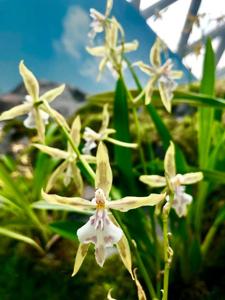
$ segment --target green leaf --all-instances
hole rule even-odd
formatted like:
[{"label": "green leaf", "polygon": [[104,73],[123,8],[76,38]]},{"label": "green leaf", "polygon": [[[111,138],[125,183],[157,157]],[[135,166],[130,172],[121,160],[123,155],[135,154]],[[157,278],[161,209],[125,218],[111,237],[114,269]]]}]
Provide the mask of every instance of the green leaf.
[{"label": "green leaf", "polygon": [[36,249],[42,254],[44,254],[44,250],[32,239],[24,235],[13,231],[5,228],[4,227],[0,227],[0,234],[4,235],[11,238],[19,240],[26,243],[30,245]]},{"label": "green leaf", "polygon": [[[199,164],[201,168],[205,168],[208,163],[210,147],[211,143],[213,123],[214,117],[214,108],[199,108],[199,119],[198,124],[199,128],[198,135]],[[215,58],[210,38],[208,39],[206,45],[206,51],[205,55],[203,71],[203,75],[200,88],[200,92],[208,95],[212,97],[214,93],[215,81]]]},{"label": "green leaf", "polygon": [[75,240],[77,237],[76,232],[84,223],[77,220],[73,221],[59,221],[51,223],[49,225],[53,232],[54,232],[65,238],[72,240]]},{"label": "green leaf", "polygon": [[[127,93],[124,84],[123,79],[119,78],[116,85],[115,95],[114,102],[114,127],[116,131],[115,135],[115,139],[129,143],[131,141],[129,127],[129,114],[127,102]],[[123,186],[130,189],[130,193],[135,192],[135,188],[134,181],[132,166],[132,158],[131,149],[122,147],[116,145],[114,146],[115,152],[115,158],[118,169],[121,176],[121,186]]]}]

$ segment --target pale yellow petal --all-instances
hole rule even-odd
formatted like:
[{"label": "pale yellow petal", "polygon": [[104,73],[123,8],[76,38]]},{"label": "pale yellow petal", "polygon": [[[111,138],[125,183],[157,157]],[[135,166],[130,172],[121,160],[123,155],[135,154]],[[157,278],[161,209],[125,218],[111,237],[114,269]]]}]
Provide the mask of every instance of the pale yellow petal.
[{"label": "pale yellow petal", "polygon": [[37,143],[33,144],[32,145],[40,150],[45,153],[53,157],[54,158],[63,159],[67,159],[69,155],[67,152],[59,149],[47,146],[40,144],[35,144]]},{"label": "pale yellow petal", "polygon": [[42,107],[43,107],[43,110],[47,112],[56,122],[69,131],[70,129],[64,117],[57,111],[50,106],[47,101],[45,101]]},{"label": "pale yellow petal", "polygon": [[170,114],[171,112],[171,107],[172,109],[171,104],[172,102],[168,95],[167,86],[164,82],[161,81],[158,83],[160,96],[163,104],[166,109]]},{"label": "pale yellow petal", "polygon": [[95,47],[91,48],[92,47],[86,47],[87,52],[92,55],[95,56],[100,57],[104,57],[105,55],[105,47],[101,46],[97,46],[99,47]]},{"label": "pale yellow petal", "polygon": [[95,183],[95,187],[97,188],[101,188],[104,192],[107,197],[111,189],[113,177],[112,179],[112,172],[109,161],[108,152],[106,146],[101,142],[100,141],[97,151],[97,156],[96,154],[97,162],[96,176]]},{"label": "pale yellow petal", "polygon": [[203,178],[203,173],[201,172],[192,172],[194,173],[189,173],[182,175],[181,184],[187,185],[189,184],[193,184],[198,182],[202,180]]},{"label": "pale yellow petal", "polygon": [[92,164],[96,164],[96,157],[91,155],[87,155],[85,154],[80,156],[89,163]]},{"label": "pale yellow petal", "polygon": [[[133,279],[134,279],[132,269],[132,263],[130,247],[127,239],[124,233],[122,237],[120,240],[116,245],[121,259],[125,267],[128,271]],[[114,215],[109,215],[110,220],[118,227],[120,227],[117,221],[116,220],[113,216]]]},{"label": "pale yellow petal", "polygon": [[45,142],[45,124],[43,119],[42,119],[40,110],[38,108],[34,108],[33,112],[34,112],[35,121],[36,125],[37,132],[39,139],[40,142],[44,144]]},{"label": "pale yellow petal", "polygon": [[175,176],[176,174],[175,156],[175,147],[173,143],[174,142],[170,142],[170,145],[167,150],[164,160],[164,167],[166,175],[167,175],[171,178]]},{"label": "pale yellow petal", "polygon": [[160,176],[156,175],[143,175],[139,177],[140,181],[152,187],[164,187],[166,185],[166,181],[165,177]]},{"label": "pale yellow petal", "polygon": [[138,66],[142,71],[150,76],[152,76],[154,73],[154,71],[152,67],[146,64],[141,61],[137,61],[139,62],[136,62],[132,65],[134,66]]},{"label": "pale yellow petal", "polygon": [[150,194],[149,196],[143,197],[135,197],[131,196],[125,197],[121,199],[112,201],[108,201],[107,200],[106,205],[109,209],[113,209],[125,212],[129,210],[138,208],[144,206],[153,206],[157,204],[165,198],[165,194]]},{"label": "pale yellow petal", "polygon": [[113,0],[107,0],[106,8],[105,15],[107,18],[110,14],[113,6]]},{"label": "pale yellow petal", "polygon": [[88,250],[90,244],[79,244],[79,245],[76,256],[75,260],[74,267],[73,271],[72,276],[75,276],[78,272],[87,254]]},{"label": "pale yellow petal", "polygon": [[42,192],[42,198],[48,202],[54,204],[64,204],[64,205],[73,207],[75,209],[80,210],[85,212],[87,211],[94,210],[96,207],[96,205],[90,201],[84,199],[79,197],[65,197],[53,194],[48,194],[43,191]]},{"label": "pale yellow petal", "polygon": [[68,165],[68,161],[63,161],[55,170],[51,175],[48,181],[46,188],[46,192],[49,192],[55,184],[60,175],[62,175],[65,170],[66,169]]},{"label": "pale yellow petal", "polygon": [[111,296],[111,293],[112,289],[110,289],[107,295],[107,300],[118,300],[114,298]]},{"label": "pale yellow petal", "polygon": [[19,65],[19,70],[24,82],[26,89],[29,94],[33,99],[35,101],[37,101],[39,97],[39,85],[37,80],[33,73],[25,66],[23,61],[21,61]]},{"label": "pale yellow petal", "polygon": [[14,107],[4,112],[0,115],[0,121],[3,121],[15,118],[15,117],[20,116],[26,114],[30,112],[32,108],[32,104],[28,103],[25,103]]},{"label": "pale yellow petal", "polygon": [[60,85],[60,86],[50,90],[51,91],[48,91],[41,96],[41,99],[44,99],[50,103],[56,98],[63,93],[63,92],[65,88],[65,84],[64,84]]},{"label": "pale yellow petal", "polygon": [[74,120],[72,124],[71,133],[71,135],[72,139],[76,146],[79,146],[80,142],[80,137],[81,123],[80,118],[78,115]]},{"label": "pale yellow petal", "polygon": [[156,77],[158,76],[153,76],[149,81],[146,86],[145,91],[145,105],[147,105],[151,103],[153,91],[154,91],[154,87],[156,83],[158,78]]},{"label": "pale yellow petal", "polygon": [[161,64],[161,59],[160,54],[161,48],[160,50],[161,46],[161,43],[159,38],[156,38],[156,40],[151,49],[150,52],[149,58],[151,63],[154,67],[159,67]]},{"label": "pale yellow petal", "polygon": [[116,48],[116,52],[120,53],[122,52],[124,53],[133,51],[137,50],[137,49],[139,45],[138,41],[136,40],[133,41],[133,42],[122,44],[124,45],[121,45]]},{"label": "pale yellow petal", "polygon": [[171,71],[170,74],[171,78],[175,79],[179,79],[183,76],[183,72],[181,71]]},{"label": "pale yellow petal", "polygon": [[138,300],[147,300],[147,298],[142,286],[141,285],[137,277],[136,271],[138,270],[136,269],[134,269],[134,277],[135,283],[137,287],[138,296]]}]

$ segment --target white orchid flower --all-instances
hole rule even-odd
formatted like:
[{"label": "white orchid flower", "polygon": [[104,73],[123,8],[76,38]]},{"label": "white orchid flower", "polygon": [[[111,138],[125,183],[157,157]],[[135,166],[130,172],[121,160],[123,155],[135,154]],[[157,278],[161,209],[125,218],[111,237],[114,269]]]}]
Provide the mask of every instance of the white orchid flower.
[{"label": "white orchid flower", "polygon": [[[173,143],[171,142],[169,147],[166,153],[164,161],[164,165],[165,173],[166,177],[155,175],[144,175],[140,176],[140,181],[152,187],[163,187],[169,185],[169,189],[173,189],[172,190],[174,194],[174,199],[172,205],[176,212],[179,217],[185,216],[187,213],[187,207],[192,201],[192,196],[186,193],[185,194],[185,189],[184,185],[194,184],[202,180],[203,176],[202,172],[187,173],[183,175],[179,174],[176,174],[175,155],[175,148]],[[168,196],[166,200],[169,200]]]},{"label": "white orchid flower", "polygon": [[125,147],[132,148],[136,148],[138,144],[132,143],[128,143],[117,140],[110,137],[108,136],[116,132],[113,128],[108,128],[110,117],[108,110],[108,106],[106,103],[103,108],[102,119],[102,124],[99,133],[88,127],[85,127],[83,137],[85,141],[84,147],[83,147],[82,151],[84,154],[91,155],[91,150],[97,147],[97,142],[102,141],[107,141],[120,146]]},{"label": "white orchid flower", "polygon": [[113,4],[113,0],[107,0],[106,9],[104,14],[103,14],[99,12],[95,9],[93,8],[90,9],[90,15],[92,19],[92,21],[90,25],[91,29],[91,30],[88,35],[92,40],[94,39],[97,33],[99,33],[103,32],[107,23],[107,19],[108,19],[112,9]]},{"label": "white orchid flower", "polygon": [[182,77],[182,71],[176,71],[172,70],[173,66],[171,59],[167,59],[165,63],[162,64],[160,55],[161,51],[161,42],[157,37],[156,41],[150,51],[149,60],[150,58],[150,65],[145,64],[141,60],[133,64],[136,65],[145,73],[151,77],[144,89],[141,93],[134,101],[138,101],[145,94],[145,104],[148,105],[151,101],[153,91],[154,87],[158,85],[160,96],[163,104],[169,113],[171,111],[171,101],[173,97],[173,92],[177,86],[175,79],[178,79]]},{"label": "white orchid flower", "polygon": [[[25,119],[24,124],[27,128],[36,128],[41,142],[44,142],[45,132],[45,124],[47,124],[49,116],[42,104],[44,100],[50,103],[64,91],[65,85],[62,85],[49,91],[45,93],[41,96],[39,96],[39,85],[37,80],[33,73],[25,66],[22,60],[19,65],[19,69],[25,85],[25,87],[28,93],[23,104],[17,106],[5,112],[0,115],[0,121],[10,120],[18,116],[24,115],[28,114],[28,117]],[[51,108],[52,113],[58,116],[59,114],[55,110]]]},{"label": "white orchid flower", "polygon": [[[32,145],[54,158],[57,158],[63,160],[58,166],[49,178],[46,189],[48,193],[54,185],[59,177],[59,176],[63,174],[63,182],[65,186],[69,185],[71,181],[73,181],[79,194],[81,195],[83,191],[83,182],[80,171],[76,164],[78,160],[78,156],[74,152],[69,142],[67,146],[67,151],[55,148],[40,144],[34,144]],[[79,116],[77,116],[74,121],[71,128],[70,133],[72,139],[75,145],[79,148],[80,140],[80,133],[81,125]],[[83,159],[90,163],[96,163],[96,158],[92,156],[88,155],[82,155]]]},{"label": "white orchid flower", "polygon": [[99,65],[99,75],[97,79],[99,80],[101,75],[104,70],[106,66],[109,67],[109,70],[112,71],[113,76],[115,76],[115,72],[119,74],[123,66],[123,53],[134,51],[138,48],[138,42],[135,40],[129,43],[118,43],[118,38],[119,32],[121,33],[122,29],[118,22],[117,22],[115,18],[112,18],[110,24],[107,28],[105,35],[105,42],[103,46],[91,47],[87,47],[86,49],[91,55],[102,58]]},{"label": "white orchid flower", "polygon": [[151,194],[145,197],[137,197],[129,196],[118,200],[112,201],[109,200],[109,194],[112,184],[112,173],[109,161],[107,149],[101,141],[97,151],[97,165],[95,183],[96,190],[94,198],[90,201],[77,197],[71,198],[54,195],[49,195],[43,192],[42,195],[45,200],[51,203],[69,206],[85,212],[92,210],[93,214],[86,223],[77,231],[77,235],[80,242],[75,261],[73,276],[77,273],[87,253],[90,243],[94,244],[95,248],[95,254],[96,262],[102,267],[105,261],[106,257],[107,248],[117,244],[118,251],[125,266],[133,277],[131,266],[131,257],[128,243],[124,235],[122,230],[110,213],[110,209],[118,210],[123,212],[143,206],[152,206],[157,204],[165,198],[165,194]]}]

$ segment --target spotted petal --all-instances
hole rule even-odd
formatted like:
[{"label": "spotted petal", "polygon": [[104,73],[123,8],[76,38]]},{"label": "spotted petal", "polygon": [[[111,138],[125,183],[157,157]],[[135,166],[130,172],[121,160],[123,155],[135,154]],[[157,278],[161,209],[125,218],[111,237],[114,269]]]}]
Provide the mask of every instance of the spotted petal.
[{"label": "spotted petal", "polygon": [[32,108],[32,104],[30,103],[25,103],[14,107],[7,111],[3,112],[0,116],[0,121],[3,121],[15,118],[15,117],[20,116],[26,114],[30,112]]},{"label": "spotted petal", "polygon": [[165,172],[170,178],[175,177],[176,173],[175,156],[175,148],[173,142],[170,142],[170,145],[167,150],[164,161],[164,166]]},{"label": "spotted petal", "polygon": [[56,98],[63,93],[63,92],[65,88],[65,84],[63,84],[55,88],[50,90],[51,91],[48,91],[41,96],[41,99],[44,99],[50,103]]},{"label": "spotted petal", "polygon": [[53,157],[54,158],[63,159],[67,159],[69,155],[67,152],[59,149],[47,146],[40,144],[35,144],[37,143],[33,144],[32,145],[40,150],[45,153]]},{"label": "spotted petal", "polygon": [[185,184],[185,185],[189,184],[193,184],[202,180],[203,179],[203,175],[202,172],[195,172],[191,173],[188,173],[181,176],[181,184]]},{"label": "spotted petal", "polygon": [[[124,233],[122,237],[120,240],[116,245],[121,259],[124,265],[130,274],[132,278],[133,279],[134,279],[132,269],[132,264],[131,253],[128,241]],[[112,222],[117,226],[119,227],[119,225],[116,220],[113,216],[114,215],[110,215],[109,217]]]},{"label": "spotted petal", "polygon": [[96,205],[90,201],[84,199],[79,197],[66,197],[60,196],[53,194],[48,194],[43,191],[42,190],[42,195],[43,199],[50,203],[57,204],[63,204],[67,206],[70,206],[75,209],[86,212],[90,212],[90,211],[95,209]]},{"label": "spotted petal", "polygon": [[114,225],[110,219],[109,219],[105,210],[100,210],[102,211],[97,210],[93,216],[92,215],[85,225],[78,229],[77,234],[78,238],[81,243],[91,243],[95,244],[95,255],[97,263],[102,267],[105,261],[106,257],[106,248],[111,247],[118,242],[121,238],[123,234],[122,230],[118,227]]},{"label": "spotted petal", "polygon": [[131,209],[140,208],[138,207],[147,206],[153,206],[157,204],[165,198],[165,194],[150,194],[149,196],[143,197],[135,197],[131,196],[125,197],[119,200],[109,201],[107,201],[106,205],[109,209],[113,209],[125,212]]},{"label": "spotted petal", "polygon": [[32,97],[34,101],[37,101],[39,97],[39,86],[38,82],[36,78],[30,70],[25,66],[23,61],[21,61],[19,65],[19,69],[20,73],[23,78],[24,83],[27,91],[31,97]]},{"label": "spotted petal", "polygon": [[101,188],[104,192],[107,197],[111,189],[112,183],[112,172],[109,161],[108,152],[106,146],[101,142],[100,142],[98,147],[97,154],[97,167],[96,172],[95,187],[97,188]]},{"label": "spotted petal", "polygon": [[76,256],[75,260],[74,267],[73,271],[72,276],[75,276],[78,272],[87,254],[89,246],[89,244],[79,244],[79,245]]},{"label": "spotted petal", "polygon": [[166,181],[165,177],[160,176],[156,175],[143,175],[139,177],[140,181],[152,187],[162,187],[166,185]]}]

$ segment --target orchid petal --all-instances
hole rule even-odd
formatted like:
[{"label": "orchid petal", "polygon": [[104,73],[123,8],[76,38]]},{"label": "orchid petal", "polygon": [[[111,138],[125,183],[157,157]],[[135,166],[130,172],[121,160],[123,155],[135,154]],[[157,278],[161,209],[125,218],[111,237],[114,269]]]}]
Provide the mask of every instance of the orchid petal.
[{"label": "orchid petal", "polygon": [[194,173],[189,173],[182,175],[181,176],[181,184],[193,184],[198,182],[202,180],[203,178],[203,173],[201,172],[192,172]]},{"label": "orchid petal", "polygon": [[79,146],[80,142],[80,137],[81,123],[80,118],[78,115],[74,120],[72,124],[71,131],[71,136],[73,141],[76,146]]},{"label": "orchid petal", "polygon": [[150,194],[149,196],[143,197],[135,197],[131,196],[125,197],[121,199],[112,201],[107,201],[106,205],[109,209],[113,209],[118,210],[124,212],[129,211],[127,210],[138,208],[144,206],[153,206],[157,204],[162,201],[165,197],[165,194]]},{"label": "orchid petal", "polygon": [[111,247],[119,241],[122,237],[123,233],[121,229],[115,225],[113,223],[109,218],[107,214],[106,210],[97,210],[94,215],[90,217],[87,223],[77,230],[77,234],[78,238],[81,243],[95,243],[95,255],[97,263],[102,267],[105,261],[106,257],[106,247]]},{"label": "orchid petal", "polygon": [[33,99],[35,101],[37,101],[39,97],[39,85],[37,80],[33,73],[25,66],[23,61],[21,61],[19,65],[19,70],[24,82],[26,89],[29,94]]},{"label": "orchid petal", "polygon": [[107,140],[107,141],[122,147],[131,148],[136,148],[139,146],[135,143],[130,143],[124,142],[108,137],[104,139]]},{"label": "orchid petal", "polygon": [[12,108],[4,112],[0,115],[0,121],[3,121],[15,118],[15,117],[23,115],[29,113],[32,109],[32,103],[25,103],[20,105],[19,105]]},{"label": "orchid petal", "polygon": [[96,162],[96,157],[91,155],[83,154],[85,155],[81,155],[82,159],[86,160],[87,162],[91,164],[95,164]]},{"label": "orchid petal", "polygon": [[136,269],[134,269],[134,273],[133,271],[135,283],[137,287],[138,295],[138,300],[147,300],[147,298],[143,289],[143,288],[140,283],[137,277],[136,271],[138,270]]},{"label": "orchid petal", "polygon": [[140,176],[139,180],[144,183],[152,187],[161,187],[166,186],[166,181],[165,177],[160,176],[156,175],[143,175],[141,176]]},{"label": "orchid petal", "polygon": [[171,96],[171,91],[167,88],[167,84],[165,82],[161,81],[158,82],[159,87],[159,91],[162,102],[164,106],[169,113],[171,112],[171,103],[172,97],[171,99],[172,94]]},{"label": "orchid petal", "polygon": [[164,167],[166,175],[168,175],[170,178],[175,177],[176,173],[175,156],[175,148],[173,142],[170,142],[170,145],[167,150],[164,161]]},{"label": "orchid petal", "polygon": [[57,204],[65,204],[65,205],[73,207],[75,209],[80,210],[85,212],[96,208],[96,205],[90,201],[84,199],[79,197],[66,197],[60,196],[53,194],[48,194],[43,191],[42,190],[42,195],[43,199],[50,203]]},{"label": "orchid petal", "polygon": [[111,294],[112,290],[111,288],[108,292],[107,296],[107,300],[118,300],[114,298],[111,296]]},{"label": "orchid petal", "polygon": [[63,84],[55,88],[48,91],[42,95],[40,99],[44,99],[48,102],[51,103],[56,98],[63,93],[63,92],[65,88],[65,84]]},{"label": "orchid petal", "polygon": [[[132,269],[132,264],[131,253],[128,241],[124,233],[122,237],[120,240],[116,245],[121,259],[124,265],[130,274],[132,278],[133,279],[134,279]],[[109,217],[112,222],[117,226],[119,227],[119,225],[115,218],[114,219],[113,215],[110,215]]]},{"label": "orchid petal", "polygon": [[137,50],[137,49],[139,45],[138,41],[137,40],[133,40],[135,41],[127,43],[121,45],[116,48],[116,52],[120,53],[122,52],[124,53],[133,51]]},{"label": "orchid petal", "polygon": [[151,103],[152,97],[153,92],[155,84],[157,81],[158,77],[156,76],[155,76],[151,78],[148,83],[145,89],[145,105],[147,105]]},{"label": "orchid petal", "polygon": [[154,69],[150,66],[146,64],[141,61],[137,61],[139,62],[135,62],[133,65],[133,66],[137,66],[145,73],[151,76],[155,74],[155,73]]},{"label": "orchid petal", "polygon": [[151,49],[150,52],[149,58],[151,63],[154,67],[159,67],[161,64],[160,49],[161,51],[160,46],[161,42],[159,38],[156,38],[156,40]]},{"label": "orchid petal", "polygon": [[56,182],[60,175],[62,175],[64,171],[67,167],[68,165],[68,161],[65,161],[61,163],[55,170],[51,175],[48,181],[46,188],[46,192],[49,192],[52,188]]},{"label": "orchid petal", "polygon": [[106,9],[105,13],[105,17],[108,17],[110,15],[113,5],[113,0],[107,0]]},{"label": "orchid petal", "polygon": [[171,71],[170,74],[171,78],[175,79],[179,79],[182,78],[183,74],[183,72],[181,71]]},{"label": "orchid petal", "polygon": [[111,189],[112,183],[112,172],[109,161],[108,152],[106,146],[101,142],[100,141],[97,151],[97,156],[96,154],[97,162],[96,176],[95,183],[95,187],[97,188],[101,188],[104,192],[107,197]]},{"label": "orchid petal", "polygon": [[59,149],[47,146],[41,144],[37,144],[36,143],[32,144],[32,145],[40,150],[45,153],[53,157],[53,158],[62,159],[67,159],[69,155],[67,152]]},{"label": "orchid petal", "polygon": [[76,256],[75,260],[74,267],[72,275],[72,277],[76,275],[78,272],[87,254],[89,246],[91,245],[88,244],[79,244],[79,245]]},{"label": "orchid petal", "polygon": [[42,143],[44,143],[45,139],[45,123],[43,119],[42,118],[41,112],[38,108],[34,108],[33,113],[35,118],[36,128],[38,134],[39,140]]},{"label": "orchid petal", "polygon": [[94,48],[88,47],[86,47],[87,52],[90,54],[94,56],[100,57],[104,57],[105,55],[105,47],[103,46],[99,46],[97,47],[92,47]]}]

